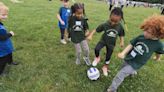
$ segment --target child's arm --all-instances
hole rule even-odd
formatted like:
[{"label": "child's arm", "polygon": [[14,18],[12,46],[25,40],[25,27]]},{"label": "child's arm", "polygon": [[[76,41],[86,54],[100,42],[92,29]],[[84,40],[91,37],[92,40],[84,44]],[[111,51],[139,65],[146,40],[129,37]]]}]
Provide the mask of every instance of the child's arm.
[{"label": "child's arm", "polygon": [[6,40],[12,36],[14,36],[14,33],[15,32],[11,31],[5,35],[0,35],[0,41],[2,41]]},{"label": "child's arm", "polygon": [[122,35],[120,38],[120,47],[123,48],[124,46],[124,37]]},{"label": "child's arm", "polygon": [[127,54],[132,48],[133,47],[130,43],[121,53],[118,53],[118,57],[122,59],[124,59]]},{"label": "child's arm", "polygon": [[92,40],[92,38],[93,34],[97,31],[95,30],[93,30],[93,31],[89,33],[87,38],[88,40]]},{"label": "child's arm", "polygon": [[90,33],[88,29],[87,31],[86,29],[85,36],[88,37]]},{"label": "child's arm", "polygon": [[65,25],[65,23],[61,18],[59,14],[57,14],[57,17],[61,24],[64,25]]}]

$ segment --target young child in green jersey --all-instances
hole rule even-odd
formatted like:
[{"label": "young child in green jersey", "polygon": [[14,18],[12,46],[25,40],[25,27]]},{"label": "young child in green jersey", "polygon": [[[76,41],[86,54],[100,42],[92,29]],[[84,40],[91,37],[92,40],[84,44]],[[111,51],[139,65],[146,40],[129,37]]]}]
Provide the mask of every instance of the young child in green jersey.
[{"label": "young child in green jersey", "polygon": [[160,39],[164,39],[164,16],[159,15],[155,15],[155,16],[150,17],[146,20],[144,22],[141,26],[140,28],[143,30],[143,34],[137,37],[130,41],[130,44],[120,53],[118,55],[119,58],[124,59],[124,61],[123,65],[121,69],[114,78],[111,85],[110,86],[107,90],[107,92],[116,92],[118,88],[125,78],[130,75],[133,74],[144,65],[145,65],[155,51],[157,59],[158,60],[160,59],[159,54],[164,54],[164,43],[161,42]]},{"label": "young child in green jersey", "polygon": [[83,58],[86,64],[89,65],[91,64],[89,58],[89,47],[87,42],[86,37],[87,36],[89,32],[88,29],[89,29],[88,25],[87,20],[84,15],[85,11],[84,13],[84,5],[80,3],[75,3],[71,8],[72,14],[70,18],[69,17],[68,26],[68,31],[70,35],[71,39],[71,40],[74,44],[76,51],[76,63],[77,65],[81,63],[80,61],[82,49],[81,51],[81,45],[84,51],[84,56]]},{"label": "young child in green jersey", "polygon": [[114,8],[111,12],[110,17],[109,15],[109,20],[104,23],[100,24],[96,29],[97,30],[93,30],[88,37],[88,39],[92,40],[92,35],[96,32],[104,32],[104,33],[101,38],[101,39],[97,44],[95,48],[95,56],[96,56],[93,62],[92,63],[93,66],[95,66],[100,62],[100,58],[99,54],[101,49],[104,47],[106,47],[106,57],[104,66],[102,67],[103,73],[106,76],[108,76],[108,66],[110,62],[110,59],[112,55],[116,42],[118,35],[120,38],[120,46],[123,47],[124,45],[124,38],[125,32],[124,34],[124,29],[121,24],[120,22],[122,18],[123,20],[123,13],[121,9],[122,8]]}]

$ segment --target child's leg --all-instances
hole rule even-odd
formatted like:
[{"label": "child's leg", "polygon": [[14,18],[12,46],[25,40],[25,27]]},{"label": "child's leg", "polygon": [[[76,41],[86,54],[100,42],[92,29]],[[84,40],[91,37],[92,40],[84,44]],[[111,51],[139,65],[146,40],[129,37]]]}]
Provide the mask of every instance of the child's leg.
[{"label": "child's leg", "polygon": [[86,40],[83,40],[82,43],[82,45],[84,52],[85,57],[88,57],[89,59],[89,48],[88,44]]},{"label": "child's leg", "polygon": [[95,56],[98,57],[99,57],[100,50],[105,46],[103,43],[99,42],[96,46],[95,51]]},{"label": "child's leg", "polygon": [[105,45],[103,43],[99,42],[96,46],[95,51],[95,56],[96,56],[93,62],[92,61],[92,66],[96,66],[100,61],[100,59],[99,55],[100,51]]},{"label": "child's leg", "polygon": [[114,5],[110,4],[109,11],[111,11],[111,10],[113,6]]},{"label": "child's leg", "polygon": [[64,28],[60,28],[61,36],[61,42],[62,44],[66,44],[66,42],[64,38],[65,33],[65,29]]},{"label": "child's leg", "polygon": [[0,57],[0,76],[2,74],[4,70],[7,63],[8,56],[3,56],[5,57]]},{"label": "child's leg", "polygon": [[91,63],[89,57],[89,48],[88,44],[86,40],[83,40],[82,43],[82,45],[84,52],[85,57],[83,58],[85,62],[87,65],[91,65]]},{"label": "child's leg", "polygon": [[164,9],[163,7],[161,14],[162,15],[164,15]]},{"label": "child's leg", "polygon": [[126,64],[117,74],[113,80],[112,83],[108,89],[107,92],[115,92],[122,82],[123,82],[124,78],[125,78],[134,72],[136,71],[130,66],[132,65]]},{"label": "child's leg", "polygon": [[106,46],[106,54],[105,65],[102,67],[103,73],[105,76],[108,76],[108,71],[109,69],[108,68],[110,61],[111,56],[113,52],[113,49],[110,48]]},{"label": "child's leg", "polygon": [[80,43],[76,43],[78,44],[75,44],[76,54],[76,64],[80,64],[81,51],[81,48]]},{"label": "child's leg", "polygon": [[18,65],[19,63],[18,62],[14,62],[13,59],[12,53],[8,54],[8,59],[7,60],[8,64],[13,65]]},{"label": "child's leg", "polygon": [[105,64],[107,64],[107,66],[110,62],[110,61],[113,51],[114,50],[106,46],[106,55]]},{"label": "child's leg", "polygon": [[60,28],[61,35],[61,39],[64,39],[65,29],[66,28]]},{"label": "child's leg", "polygon": [[8,54],[8,61],[7,59],[9,65],[10,64],[14,61],[13,60],[12,53],[10,54]]}]

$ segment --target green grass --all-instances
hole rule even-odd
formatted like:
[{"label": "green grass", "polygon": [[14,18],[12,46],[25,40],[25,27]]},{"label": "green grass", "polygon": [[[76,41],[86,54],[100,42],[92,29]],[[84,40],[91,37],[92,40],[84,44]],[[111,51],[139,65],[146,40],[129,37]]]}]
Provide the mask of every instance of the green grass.
[{"label": "green grass", "polygon": [[[10,7],[9,19],[4,23],[8,30],[14,31],[16,35],[12,39],[15,48],[14,57],[14,61],[20,62],[20,65],[7,67],[10,72],[9,72],[8,76],[0,78],[0,92],[103,92],[104,89],[110,85],[112,80],[118,71],[121,65],[121,60],[116,57],[117,53],[121,51],[118,43],[116,47],[111,60],[110,68],[111,72],[108,77],[101,76],[99,80],[95,81],[90,81],[86,75],[86,70],[90,67],[87,67],[84,63],[78,67],[75,63],[75,49],[72,43],[63,46],[60,42],[60,33],[57,24],[57,20],[56,15],[60,6],[59,0],[53,0],[50,2],[47,0],[24,0],[24,3],[18,4],[14,4],[9,1],[11,0],[1,0]],[[155,62],[151,59],[149,63],[139,70],[138,75],[133,78],[128,77],[119,88],[117,92],[164,92],[164,62]],[[151,8],[142,8],[144,7],[136,8],[130,8],[124,8],[125,20],[126,20],[129,31],[126,31],[125,44],[127,45],[132,38],[138,35],[143,32],[139,28],[139,26],[147,16],[149,16],[155,13],[159,13],[159,10]],[[94,0],[77,0],[85,3],[87,16],[89,17],[89,25],[91,30],[97,27],[101,23],[108,19],[108,6],[103,2],[98,1]],[[89,42],[91,61],[94,57],[94,48],[96,44],[99,40],[102,34],[95,34],[93,40]],[[105,57],[105,49],[100,53],[103,61]],[[101,70],[103,62],[97,66]],[[164,59],[162,56],[162,60]]]}]

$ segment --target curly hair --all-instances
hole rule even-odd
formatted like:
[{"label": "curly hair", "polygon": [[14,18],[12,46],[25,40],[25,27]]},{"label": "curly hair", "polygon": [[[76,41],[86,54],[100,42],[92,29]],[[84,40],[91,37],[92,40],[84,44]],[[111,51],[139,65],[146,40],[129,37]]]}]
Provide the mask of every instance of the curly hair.
[{"label": "curly hair", "polygon": [[164,39],[164,16],[160,15],[154,15],[146,19],[140,27],[140,29],[144,30],[142,31],[147,31],[148,28],[151,28],[152,30],[152,35],[157,38],[162,39]]}]

